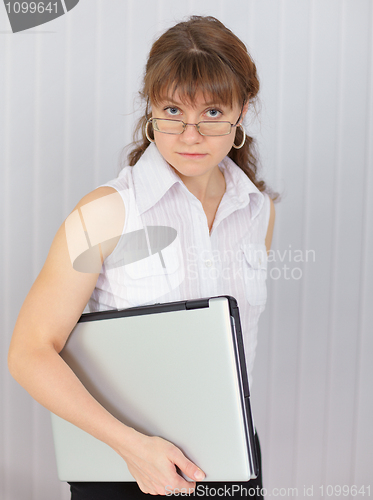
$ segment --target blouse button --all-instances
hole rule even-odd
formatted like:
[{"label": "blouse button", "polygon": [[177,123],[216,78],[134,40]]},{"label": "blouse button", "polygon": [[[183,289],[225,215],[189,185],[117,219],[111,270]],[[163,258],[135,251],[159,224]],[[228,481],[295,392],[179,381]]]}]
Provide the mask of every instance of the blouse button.
[{"label": "blouse button", "polygon": [[206,267],[211,267],[212,265],[212,261],[210,260],[206,260],[205,263]]}]

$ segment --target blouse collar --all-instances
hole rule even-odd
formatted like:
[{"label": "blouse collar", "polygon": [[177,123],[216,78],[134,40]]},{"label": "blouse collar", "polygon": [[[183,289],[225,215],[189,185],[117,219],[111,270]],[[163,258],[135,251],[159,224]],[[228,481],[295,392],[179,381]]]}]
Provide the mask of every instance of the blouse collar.
[{"label": "blouse collar", "polygon": [[[132,176],[134,184],[136,202],[140,214],[141,214],[153,207],[170,189],[175,184],[179,184],[181,189],[185,190],[188,196],[196,197],[188,190],[182,180],[164,159],[157,149],[156,145],[152,142],[148,147],[137,163],[131,168],[133,169]],[[226,184],[226,191],[224,195],[225,200],[230,202],[237,209],[246,207],[250,202],[251,208],[252,218],[256,217],[260,211],[264,202],[264,196],[242,170],[229,157],[225,157],[219,166],[224,175]]]}]

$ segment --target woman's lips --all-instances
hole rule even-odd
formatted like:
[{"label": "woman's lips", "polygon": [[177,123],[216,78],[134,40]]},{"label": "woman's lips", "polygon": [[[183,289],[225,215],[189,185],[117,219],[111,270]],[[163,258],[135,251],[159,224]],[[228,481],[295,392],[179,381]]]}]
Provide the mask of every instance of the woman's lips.
[{"label": "woman's lips", "polygon": [[189,159],[201,159],[205,157],[206,155],[207,154],[197,153],[184,153],[180,152],[182,153],[177,153],[184,158]]}]

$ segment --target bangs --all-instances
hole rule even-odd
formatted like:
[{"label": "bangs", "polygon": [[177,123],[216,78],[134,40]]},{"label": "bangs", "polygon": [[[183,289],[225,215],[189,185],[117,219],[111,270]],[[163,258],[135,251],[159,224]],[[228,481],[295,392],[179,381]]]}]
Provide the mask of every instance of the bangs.
[{"label": "bangs", "polygon": [[149,79],[147,93],[151,101],[156,105],[161,104],[165,99],[173,97],[177,91],[180,100],[185,104],[194,105],[198,93],[202,92],[204,99],[232,107],[235,102],[241,101],[237,78],[229,66],[217,55],[206,54],[201,51],[194,50],[189,52],[180,52],[176,55],[170,54],[162,59],[155,67]]}]

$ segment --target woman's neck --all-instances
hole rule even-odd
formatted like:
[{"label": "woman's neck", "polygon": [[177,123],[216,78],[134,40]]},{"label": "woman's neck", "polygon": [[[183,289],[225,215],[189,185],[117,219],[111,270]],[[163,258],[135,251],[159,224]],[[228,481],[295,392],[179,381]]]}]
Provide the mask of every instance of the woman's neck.
[{"label": "woman's neck", "polygon": [[202,176],[185,176],[181,174],[175,169],[175,171],[189,191],[201,202],[203,206],[213,200],[218,198],[221,199],[226,189],[225,179],[224,175],[217,166],[213,171],[209,172]]}]

